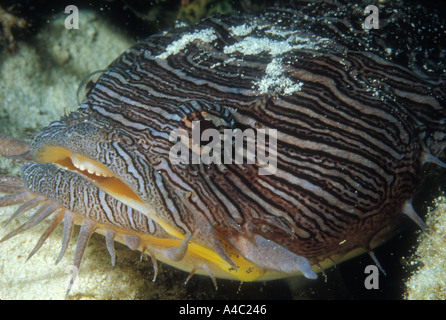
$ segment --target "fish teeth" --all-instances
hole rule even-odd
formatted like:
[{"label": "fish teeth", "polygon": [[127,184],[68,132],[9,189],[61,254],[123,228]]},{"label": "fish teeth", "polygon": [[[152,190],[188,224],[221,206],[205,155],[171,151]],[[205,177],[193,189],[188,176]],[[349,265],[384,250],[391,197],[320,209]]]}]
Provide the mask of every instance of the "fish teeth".
[{"label": "fish teeth", "polygon": [[112,177],[113,175],[112,173],[105,168],[98,164],[96,164],[89,159],[81,155],[77,154],[71,154],[70,158],[74,167],[75,167],[81,171],[86,171],[90,174],[93,174],[99,177]]}]

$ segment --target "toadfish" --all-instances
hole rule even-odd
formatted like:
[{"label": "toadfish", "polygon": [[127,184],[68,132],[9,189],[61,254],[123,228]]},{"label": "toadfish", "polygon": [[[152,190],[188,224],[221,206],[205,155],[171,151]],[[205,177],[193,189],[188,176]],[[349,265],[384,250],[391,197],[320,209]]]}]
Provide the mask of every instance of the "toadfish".
[{"label": "toadfish", "polygon": [[209,275],[214,282],[219,278],[253,281],[300,275],[314,280],[318,272],[362,252],[370,252],[392,234],[401,217],[408,216],[422,228],[423,222],[412,208],[412,200],[427,167],[445,168],[446,128],[445,25],[436,14],[425,13],[426,24],[439,31],[431,32],[412,23],[421,8],[381,6],[379,29],[365,29],[363,7],[346,3],[298,2],[292,6],[271,8],[257,14],[211,17],[191,26],[183,26],[152,36],[128,49],[108,67],[91,87],[76,110],[45,127],[28,144],[9,138],[0,139],[1,154],[23,160],[20,177],[1,176],[0,191],[9,194],[0,198],[0,206],[21,205],[10,219],[38,207],[27,222],[0,240],[5,241],[49,218],[53,219],[29,256],[35,254],[59,224],[63,224],[62,248],[57,261],[65,254],[75,223],[80,225],[73,265],[79,268],[89,237],[95,232],[103,233],[113,265],[115,261],[114,241],[118,241],[151,256],[156,274],[158,260],[188,272]]}]

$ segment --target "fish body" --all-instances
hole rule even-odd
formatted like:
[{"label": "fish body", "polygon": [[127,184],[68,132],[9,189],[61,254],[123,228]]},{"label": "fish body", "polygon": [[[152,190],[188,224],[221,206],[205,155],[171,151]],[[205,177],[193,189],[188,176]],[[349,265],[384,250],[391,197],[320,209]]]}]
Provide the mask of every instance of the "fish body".
[{"label": "fish body", "polygon": [[[77,110],[52,123],[34,136],[29,149],[32,161],[24,163],[20,180],[4,178],[3,190],[14,194],[3,199],[0,204],[24,203],[18,213],[40,204],[40,208],[25,225],[4,238],[8,239],[53,215],[46,237],[62,220],[64,224],[63,254],[74,224],[81,224],[75,258],[78,267],[90,235],[95,231],[103,233],[114,264],[113,240],[117,240],[151,255],[155,265],[158,259],[189,272],[245,281],[262,280],[301,274],[314,280],[318,271],[361,252],[370,251],[390,235],[404,212],[422,226],[410,203],[421,181],[426,163],[444,168],[446,140],[445,75],[445,29],[438,15],[430,14],[427,23],[439,32],[424,32],[411,24],[420,7],[380,7],[380,28],[375,30],[364,29],[364,8],[346,3],[300,2],[291,7],[272,8],[255,15],[212,17],[190,26],[182,26],[150,37],[127,50],[109,66],[90,89]],[[242,145],[223,139],[210,156],[207,140],[202,135],[208,128],[221,133],[243,133]],[[187,155],[178,162],[178,150]],[[212,161],[205,163],[202,156],[207,154]],[[32,254],[43,244],[44,236]],[[249,159],[249,149],[256,155]]]}]

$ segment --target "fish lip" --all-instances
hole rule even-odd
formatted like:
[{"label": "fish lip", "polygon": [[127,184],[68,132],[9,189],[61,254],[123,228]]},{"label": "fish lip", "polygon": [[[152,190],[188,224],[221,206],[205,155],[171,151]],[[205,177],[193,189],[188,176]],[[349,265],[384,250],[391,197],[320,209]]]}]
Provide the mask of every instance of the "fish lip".
[{"label": "fish lip", "polygon": [[[93,117],[86,112],[86,107],[84,106],[78,110],[63,118],[62,120],[53,122],[35,135],[31,143],[30,152],[34,161],[40,163],[54,163],[67,170],[75,172],[87,178],[92,181],[102,189],[107,192],[103,185],[104,181],[111,179],[125,190],[124,194],[133,200],[144,204],[144,202],[140,195],[143,194],[138,189],[133,187],[132,180],[128,179],[129,174],[124,170],[119,170],[120,167],[124,168],[125,163],[115,163],[116,158],[110,154],[110,150],[114,150],[112,143],[120,143],[116,138],[116,134],[117,130],[112,128],[102,120]],[[120,194],[116,192],[110,192],[115,197]]]}]

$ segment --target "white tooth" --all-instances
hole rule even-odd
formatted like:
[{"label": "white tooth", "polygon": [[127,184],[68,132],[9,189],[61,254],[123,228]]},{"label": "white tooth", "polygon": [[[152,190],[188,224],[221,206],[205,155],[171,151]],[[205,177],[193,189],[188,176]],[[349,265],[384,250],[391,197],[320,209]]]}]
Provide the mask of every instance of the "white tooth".
[{"label": "white tooth", "polygon": [[88,158],[75,154],[74,154],[69,158],[71,158],[73,166],[82,171],[83,171],[87,170],[89,174],[94,174],[97,176],[107,177],[111,177],[114,175],[111,173],[106,169],[101,167],[101,166],[89,161]]},{"label": "white tooth", "polygon": [[73,165],[77,168],[79,168],[79,165],[77,161],[73,161],[75,160],[73,158],[72,161]]}]

